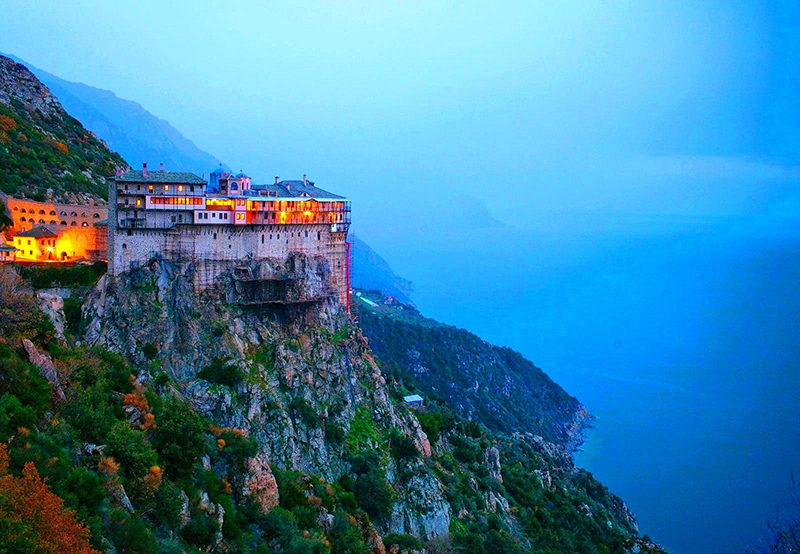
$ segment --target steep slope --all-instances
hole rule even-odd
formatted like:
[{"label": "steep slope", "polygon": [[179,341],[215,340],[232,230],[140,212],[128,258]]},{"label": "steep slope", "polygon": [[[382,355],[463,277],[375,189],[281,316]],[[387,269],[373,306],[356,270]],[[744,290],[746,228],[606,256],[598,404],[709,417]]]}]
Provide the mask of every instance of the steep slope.
[{"label": "steep slope", "polygon": [[112,92],[81,83],[70,82],[31,65],[13,56],[8,56],[28,67],[55,95],[67,111],[82,122],[85,126],[108,143],[111,148],[119,153],[133,166],[139,167],[142,162],[148,162],[151,167],[157,167],[160,162],[175,170],[189,171],[202,175],[220,166],[220,161],[210,154],[202,150],[165,120],[155,116],[136,102],[119,98]]},{"label": "steep slope", "polygon": [[490,429],[505,432],[529,432],[540,435],[549,441],[571,448],[581,441],[581,426],[591,417],[582,405],[523,356],[510,349],[493,346],[471,333],[424,317],[413,307],[379,294],[357,291],[359,324],[381,362],[384,374],[397,378],[408,390],[422,392],[425,396],[439,398],[463,417],[476,420]]},{"label": "steep slope", "polygon": [[378,291],[384,295],[391,296],[407,304],[412,304],[409,296],[413,290],[413,283],[395,274],[387,262],[367,244],[356,235],[351,234],[351,283],[353,288]]},{"label": "steep slope", "polygon": [[[447,553],[660,552],[659,547],[639,538],[635,523],[623,503],[585,472],[575,468],[566,449],[529,433],[500,434],[462,418],[434,399],[425,411],[413,412],[402,403],[402,390],[386,382],[360,331],[335,303],[287,307],[248,307],[240,303],[230,274],[214,290],[196,294],[191,284],[191,266],[184,271],[155,258],[150,264],[112,280],[103,275],[92,291],[85,284],[92,276],[76,269],[28,269],[33,284],[72,286],[33,292],[7,268],[0,270],[0,312],[14,316],[0,318],[0,442],[7,442],[12,474],[18,474],[26,463],[47,478],[48,486],[74,510],[78,522],[88,528],[94,548],[126,552],[385,553],[392,544],[399,553],[424,550]],[[14,511],[0,500],[0,525],[6,510]]]},{"label": "steep slope", "polygon": [[127,165],[120,156],[108,149],[106,145],[66,112],[47,87],[40,82],[26,67],[0,55],[0,190],[4,193],[44,200],[50,191],[54,201],[79,202],[107,197],[106,177],[113,174],[115,168]]}]

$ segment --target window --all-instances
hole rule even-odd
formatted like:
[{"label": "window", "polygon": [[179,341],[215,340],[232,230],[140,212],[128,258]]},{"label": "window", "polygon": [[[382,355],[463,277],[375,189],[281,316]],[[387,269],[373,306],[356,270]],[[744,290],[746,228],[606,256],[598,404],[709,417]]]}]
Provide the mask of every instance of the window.
[{"label": "window", "polygon": [[265,235],[262,234],[261,237],[261,244],[264,244],[265,242]]},{"label": "window", "polygon": [[149,185],[148,186],[148,190],[149,192],[153,192],[154,188],[152,184],[151,184]]},{"label": "window", "polygon": [[49,213],[49,215],[56,215],[56,211],[52,210]]},{"label": "window", "polygon": [[[97,219],[101,217],[100,216],[99,213],[94,213],[93,216],[93,218]],[[138,200],[137,203],[137,205],[140,205],[140,200]]]},{"label": "window", "polygon": [[70,226],[77,226],[77,222],[73,221],[70,224]]},{"label": "window", "polygon": [[84,227],[88,227],[88,222],[83,222],[82,225]]},{"label": "window", "polygon": [[190,192],[194,193],[192,192],[196,191],[194,190],[194,186],[190,186]]},{"label": "window", "polygon": [[21,219],[22,222],[25,222],[26,221],[26,217],[24,216],[22,216]]},{"label": "window", "polygon": [[45,215],[45,211],[42,209],[43,210],[39,210],[39,214],[43,215],[44,213]]},{"label": "window", "polygon": [[167,192],[169,191],[169,185],[164,185],[164,191]]},{"label": "window", "polygon": [[178,185],[178,192],[183,192],[183,187],[184,189],[183,185]]},{"label": "window", "polygon": [[173,214],[173,216],[171,216],[171,222],[174,223],[176,222],[176,218]]},{"label": "window", "polygon": [[67,222],[65,221],[61,221],[61,223],[59,223],[63,226],[66,226],[67,224]]},{"label": "window", "polygon": [[122,244],[122,249],[127,249],[127,244],[125,243]]},{"label": "window", "polygon": [[216,240],[217,238],[217,233],[213,233],[213,239]]}]

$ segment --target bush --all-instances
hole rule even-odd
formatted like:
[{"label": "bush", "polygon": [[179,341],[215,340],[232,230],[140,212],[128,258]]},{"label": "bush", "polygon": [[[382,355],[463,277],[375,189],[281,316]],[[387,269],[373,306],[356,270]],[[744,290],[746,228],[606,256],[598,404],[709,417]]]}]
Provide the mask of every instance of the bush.
[{"label": "bush", "polygon": [[82,310],[81,312],[82,303],[79,299],[72,296],[64,299],[63,311],[65,318],[67,330],[73,335],[77,335],[80,329],[80,325],[82,320]]},{"label": "bush", "polygon": [[402,434],[398,429],[393,429],[390,435],[391,447],[391,452],[394,458],[399,461],[413,459],[419,457],[419,452],[413,440],[409,436]]},{"label": "bush", "polygon": [[331,544],[331,554],[369,554],[370,550],[363,540],[361,529],[356,525],[351,516],[342,511],[338,511],[335,515],[333,523],[328,536]]},{"label": "bush", "polygon": [[244,373],[235,363],[231,364],[226,359],[215,357],[212,362],[198,373],[198,377],[212,383],[227,386],[233,388],[246,378]]},{"label": "bush", "polygon": [[204,514],[196,513],[181,531],[181,536],[188,542],[202,548],[213,545],[215,536],[219,529],[219,525],[216,520]]},{"label": "bush", "polygon": [[111,538],[116,550],[120,554],[155,554],[158,549],[158,542],[152,532],[144,521],[136,515],[130,515],[120,510],[116,510],[112,516],[111,531]]},{"label": "bush", "polygon": [[427,412],[417,412],[417,417],[423,430],[432,444],[438,442],[442,432],[446,432],[453,428],[454,422],[454,418],[452,413],[444,413],[440,411],[431,411]]},{"label": "bush", "polygon": [[158,347],[152,343],[146,343],[142,349],[144,356],[149,360],[154,360],[158,353]]},{"label": "bush", "polygon": [[345,441],[349,449],[353,452],[364,446],[367,446],[371,442],[377,441],[378,437],[370,411],[365,406],[357,409],[354,417],[350,425],[350,428],[346,436]]},{"label": "bush", "polygon": [[157,464],[158,457],[156,453],[147,442],[142,431],[132,428],[128,422],[120,421],[113,425],[109,434],[106,446],[105,454],[114,458],[120,465],[127,476],[141,478],[148,474],[151,467]]},{"label": "bush", "polygon": [[315,428],[319,427],[321,424],[321,420],[318,414],[308,402],[301,397],[296,397],[290,402],[289,407],[308,427]]},{"label": "bush", "polygon": [[353,490],[359,506],[374,520],[379,521],[384,521],[387,516],[391,513],[391,509],[395,499],[395,491],[387,481],[383,470],[379,468],[374,468],[357,478],[353,486]]},{"label": "bush", "polygon": [[418,539],[412,535],[395,533],[391,533],[384,538],[384,544],[388,547],[393,545],[397,545],[400,551],[409,550],[419,551],[424,549],[424,544]]},{"label": "bush", "polygon": [[165,463],[167,472],[171,477],[179,478],[190,474],[194,465],[204,452],[206,442],[204,433],[207,426],[205,418],[196,412],[185,402],[172,398],[162,405],[156,414],[156,428],[153,435],[153,445]]}]

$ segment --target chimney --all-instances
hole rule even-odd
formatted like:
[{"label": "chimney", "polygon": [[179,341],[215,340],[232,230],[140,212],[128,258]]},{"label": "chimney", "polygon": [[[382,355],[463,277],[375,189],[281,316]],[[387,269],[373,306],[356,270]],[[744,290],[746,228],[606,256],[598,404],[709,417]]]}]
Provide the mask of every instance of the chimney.
[{"label": "chimney", "polygon": [[306,185],[307,183],[307,175],[305,174],[303,174],[303,184]]},{"label": "chimney", "polygon": [[278,184],[279,182],[279,176],[275,176],[275,184]]},{"label": "chimney", "polygon": [[162,161],[159,166],[159,171],[162,172],[164,171],[164,164]]},{"label": "chimney", "polygon": [[146,179],[148,175],[147,170],[147,163],[145,162],[143,162],[142,172],[142,176],[145,180]]}]

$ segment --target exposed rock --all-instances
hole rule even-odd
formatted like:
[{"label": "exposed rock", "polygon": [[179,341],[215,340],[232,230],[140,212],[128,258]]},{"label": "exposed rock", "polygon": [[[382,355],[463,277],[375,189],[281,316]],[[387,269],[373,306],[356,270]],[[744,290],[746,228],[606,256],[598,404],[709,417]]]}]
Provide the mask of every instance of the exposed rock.
[{"label": "exposed rock", "polygon": [[370,550],[370,554],[386,554],[386,549],[381,536],[375,528],[371,524],[366,530],[366,543]]},{"label": "exposed rock", "polygon": [[246,463],[246,475],[242,487],[242,495],[246,497],[252,496],[261,509],[265,514],[270,512],[279,502],[278,486],[270,467],[263,453],[259,453],[256,457],[248,459]]},{"label": "exposed rock", "polygon": [[123,485],[120,483],[112,483],[110,492],[112,499],[126,509],[129,513],[134,513],[134,508],[125,490]]},{"label": "exposed rock", "polygon": [[501,512],[508,512],[510,507],[507,499],[501,495],[494,491],[490,491],[485,494],[484,499],[489,510],[494,513]]},{"label": "exposed rock", "polygon": [[484,461],[491,477],[502,483],[503,481],[502,474],[502,470],[500,462],[500,451],[494,446],[487,448],[484,452]]},{"label": "exposed rock", "polygon": [[27,353],[30,362],[38,367],[43,375],[53,386],[55,392],[60,399],[65,399],[65,395],[55,366],[51,358],[48,354],[39,352],[35,345],[28,339],[22,339],[23,346]]},{"label": "exposed rock", "polygon": [[191,518],[190,505],[188,496],[183,490],[179,490],[179,494],[181,501],[180,517],[181,523],[180,522],[181,527],[185,526],[189,522]]},{"label": "exposed rock", "polygon": [[451,513],[450,505],[444,500],[441,485],[438,480],[429,475],[419,476],[415,475],[405,485],[399,494],[399,500],[395,503],[390,519],[389,528],[390,532],[411,534],[424,540],[445,535],[449,533]]},{"label": "exposed rock", "polygon": [[36,295],[39,307],[48,317],[54,326],[55,332],[55,336],[60,339],[64,339],[64,333],[66,326],[66,322],[63,309],[64,305],[64,298],[70,296],[70,289],[45,289],[37,292]]}]

